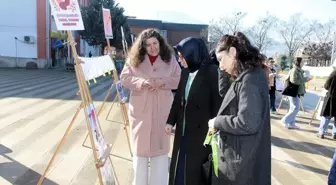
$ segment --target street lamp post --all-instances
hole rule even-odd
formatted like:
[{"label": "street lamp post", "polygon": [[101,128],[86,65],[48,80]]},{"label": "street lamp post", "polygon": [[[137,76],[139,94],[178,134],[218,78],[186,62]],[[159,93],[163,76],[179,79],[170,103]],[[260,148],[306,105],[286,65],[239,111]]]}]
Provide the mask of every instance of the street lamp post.
[{"label": "street lamp post", "polygon": [[335,61],[335,44],[336,36],[336,32],[334,32],[333,35],[332,50],[331,59],[331,63],[332,65]]},{"label": "street lamp post", "polygon": [[[335,44],[336,36],[336,32],[333,32],[333,39],[332,48],[331,63],[332,65],[335,61]],[[336,2],[336,0],[332,0],[330,1]]]}]

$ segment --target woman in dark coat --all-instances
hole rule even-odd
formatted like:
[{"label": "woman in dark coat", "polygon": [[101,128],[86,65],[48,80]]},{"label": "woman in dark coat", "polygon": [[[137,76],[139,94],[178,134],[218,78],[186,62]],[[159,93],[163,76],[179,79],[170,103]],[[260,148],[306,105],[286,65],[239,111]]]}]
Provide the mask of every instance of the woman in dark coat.
[{"label": "woman in dark coat", "polygon": [[178,53],[180,60],[184,66],[177,91],[175,95],[171,110],[167,122],[166,132],[170,135],[172,127],[176,126],[175,136],[169,176],[169,185],[206,185],[205,180],[202,174],[202,166],[207,160],[211,150],[203,145],[208,129],[208,121],[216,116],[222,100],[219,94],[218,83],[218,68],[211,60],[205,44],[200,38],[186,38],[179,43],[177,47]]},{"label": "woman in dark coat", "polygon": [[250,42],[243,33],[238,32],[234,35],[224,35],[217,47],[216,53],[217,57],[220,62],[220,69],[226,71],[234,80],[231,85],[224,98],[217,117],[209,121],[209,127],[217,130],[215,136],[217,143],[218,159],[218,177],[213,176],[212,185],[271,185],[271,140],[268,81],[264,71],[262,68],[264,58],[256,47],[252,46]]},{"label": "woman in dark coat", "polygon": [[[336,115],[336,71],[334,66],[334,71],[330,74],[324,86],[324,88],[328,91],[325,97],[323,106],[321,112],[322,119],[321,119],[319,131],[317,135],[318,137],[323,138],[326,131],[327,131],[330,120],[333,116],[335,119]],[[336,139],[336,121],[334,121],[332,133],[333,139]]]}]

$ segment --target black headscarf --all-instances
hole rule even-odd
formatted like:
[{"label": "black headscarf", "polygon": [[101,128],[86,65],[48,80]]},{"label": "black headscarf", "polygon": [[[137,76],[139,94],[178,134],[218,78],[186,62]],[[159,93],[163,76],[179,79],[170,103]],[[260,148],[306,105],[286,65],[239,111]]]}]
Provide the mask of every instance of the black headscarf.
[{"label": "black headscarf", "polygon": [[208,65],[213,64],[213,63],[208,52],[208,50],[203,40],[199,38],[195,38],[189,37],[184,39],[176,46],[176,50],[178,50],[182,55],[186,61],[190,72],[194,72],[198,70],[202,65]]},{"label": "black headscarf", "polygon": [[211,59],[214,63],[215,64],[218,66],[219,64],[219,62],[216,56],[216,49],[214,49],[210,51],[210,55]]}]

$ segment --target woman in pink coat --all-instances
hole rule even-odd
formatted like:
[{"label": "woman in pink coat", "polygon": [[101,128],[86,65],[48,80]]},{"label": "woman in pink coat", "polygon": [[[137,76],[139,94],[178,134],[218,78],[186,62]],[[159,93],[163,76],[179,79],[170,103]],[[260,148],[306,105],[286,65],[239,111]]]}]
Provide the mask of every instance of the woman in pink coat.
[{"label": "woman in pink coat", "polygon": [[[132,47],[126,65],[121,74],[121,80],[124,87],[130,89],[129,114],[129,119],[131,123],[131,143],[134,156],[133,158],[134,178],[133,185],[166,185],[168,181],[168,155],[170,148],[170,141],[169,137],[165,132],[165,127],[168,116],[173,100],[172,90],[178,87],[181,70],[173,54],[173,49],[166,43],[165,39],[161,37],[160,33],[154,29],[147,29],[140,34]],[[150,160],[150,179],[148,183],[148,160]]]}]

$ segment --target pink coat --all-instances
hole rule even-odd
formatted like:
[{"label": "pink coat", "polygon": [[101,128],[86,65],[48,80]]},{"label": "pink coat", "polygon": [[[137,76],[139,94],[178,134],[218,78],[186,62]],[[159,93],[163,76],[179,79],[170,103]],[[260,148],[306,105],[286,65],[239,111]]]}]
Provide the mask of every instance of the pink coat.
[{"label": "pink coat", "polygon": [[[149,60],[149,58],[146,54],[144,61],[137,67],[133,67],[128,62],[121,73],[121,81],[124,87],[130,89],[129,111],[128,113],[130,122],[131,134],[131,143],[133,154],[140,157],[151,157],[169,154],[170,144],[169,136],[165,132],[166,123],[173,100],[172,89],[177,89],[180,77],[181,69],[173,55],[170,63],[165,63],[160,56],[158,57],[152,66]],[[148,79],[161,79],[165,82],[164,86],[154,91],[150,91],[145,87],[143,87],[143,82]]]}]

